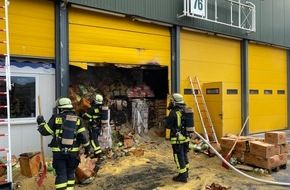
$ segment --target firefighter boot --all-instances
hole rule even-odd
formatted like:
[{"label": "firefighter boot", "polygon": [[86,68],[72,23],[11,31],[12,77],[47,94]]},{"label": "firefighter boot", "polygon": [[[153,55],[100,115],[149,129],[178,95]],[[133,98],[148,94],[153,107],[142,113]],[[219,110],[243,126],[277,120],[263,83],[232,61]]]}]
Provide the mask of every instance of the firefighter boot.
[{"label": "firefighter boot", "polygon": [[189,169],[187,167],[187,171],[185,173],[185,177],[188,178],[189,176]]},{"label": "firefighter boot", "polygon": [[100,168],[97,164],[94,169],[95,174],[98,174],[96,173],[98,172]]},{"label": "firefighter boot", "polygon": [[186,173],[179,173],[178,175],[173,177],[174,182],[175,181],[182,182],[186,183],[187,181]]},{"label": "firefighter boot", "polygon": [[104,161],[104,157],[102,153],[98,154],[96,156],[98,159],[96,163],[96,165],[101,165]]}]

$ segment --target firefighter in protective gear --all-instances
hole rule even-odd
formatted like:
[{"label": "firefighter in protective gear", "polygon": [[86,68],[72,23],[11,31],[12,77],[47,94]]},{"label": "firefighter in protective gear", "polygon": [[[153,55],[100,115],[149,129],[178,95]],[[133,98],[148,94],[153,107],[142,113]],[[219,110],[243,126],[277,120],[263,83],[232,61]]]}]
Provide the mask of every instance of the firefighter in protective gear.
[{"label": "firefighter in protective gear", "polygon": [[183,97],[182,95],[178,93],[173,93],[175,94],[172,94],[168,108],[170,112],[166,119],[166,140],[170,140],[172,145],[173,153],[174,160],[177,166],[178,171],[178,175],[173,177],[173,180],[176,181],[183,182],[187,182],[189,167],[189,162],[187,152],[188,154],[189,148],[189,139],[190,141],[189,135],[185,128],[183,118],[182,116],[185,110],[186,106],[184,102]]},{"label": "firefighter in protective gear", "polygon": [[91,101],[91,106],[86,113],[84,113],[82,117],[86,120],[88,120],[88,124],[87,128],[89,132],[90,140],[92,146],[94,151],[94,158],[98,158],[98,160],[96,164],[99,165],[104,161],[102,150],[99,143],[99,139],[98,139],[101,134],[102,130],[102,121],[101,123],[102,118],[102,114],[103,96],[100,94],[96,94],[92,102]]},{"label": "firefighter in protective gear", "polygon": [[[58,113],[54,115],[49,119],[48,123],[45,122],[44,117],[41,115],[37,116],[38,130],[42,136],[54,136],[49,146],[51,148],[53,155],[53,166],[56,172],[55,186],[55,190],[74,189],[75,179],[75,170],[79,164],[80,160],[79,153],[81,146],[83,146],[85,150],[85,155],[88,156],[91,148],[87,134],[86,128],[83,125],[83,121],[80,117],[75,114],[70,98],[61,98],[57,100]],[[69,139],[67,138],[69,135],[73,137]],[[69,142],[69,145],[64,143],[65,142]],[[69,127],[73,127],[67,130],[65,130]],[[67,132],[64,131],[70,131],[70,134]],[[66,139],[63,137],[66,136]]]}]

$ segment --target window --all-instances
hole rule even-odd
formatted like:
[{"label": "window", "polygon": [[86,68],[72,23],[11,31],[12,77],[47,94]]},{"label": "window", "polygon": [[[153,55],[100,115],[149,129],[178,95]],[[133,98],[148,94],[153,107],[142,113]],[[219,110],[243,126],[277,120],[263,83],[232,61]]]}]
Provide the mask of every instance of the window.
[{"label": "window", "polygon": [[184,93],[185,95],[188,94],[192,94],[193,90],[192,92],[192,89],[184,89]]},{"label": "window", "polygon": [[[192,89],[184,89],[184,95],[191,94],[192,96],[193,92]],[[194,93],[197,95],[198,94],[198,90],[194,90]]]},{"label": "window", "polygon": [[219,88],[209,88],[207,89],[206,90],[206,94],[219,94]]},{"label": "window", "polygon": [[250,89],[249,92],[249,94],[259,94],[259,90]]},{"label": "window", "polygon": [[236,89],[227,89],[227,94],[238,94],[238,90]]},{"label": "window", "polygon": [[[36,107],[35,102],[36,98],[36,77],[30,76],[11,76],[11,84],[12,84],[10,92],[9,90],[10,100],[10,117],[11,119],[16,118],[28,118],[35,117],[36,115]],[[7,118],[7,112],[6,108],[2,108],[1,110],[0,108],[0,118]],[[6,96],[1,94],[0,99],[0,105],[7,105]],[[7,83],[4,82],[0,83],[0,92],[5,92],[6,90],[6,84]]]},{"label": "window", "polygon": [[277,90],[277,94],[285,94],[285,90]]},{"label": "window", "polygon": [[264,90],[264,94],[272,94],[272,90]]}]

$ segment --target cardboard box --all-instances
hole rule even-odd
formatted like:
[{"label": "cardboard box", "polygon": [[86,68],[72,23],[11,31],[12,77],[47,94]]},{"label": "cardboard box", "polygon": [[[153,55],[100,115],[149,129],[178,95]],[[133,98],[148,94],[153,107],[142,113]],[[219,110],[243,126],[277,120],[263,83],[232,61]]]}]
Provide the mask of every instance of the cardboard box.
[{"label": "cardboard box", "polygon": [[40,171],[41,165],[41,160],[42,160],[40,152],[27,152],[29,153],[24,153],[20,155],[19,161],[20,165],[20,173],[25,176],[29,177],[33,177],[34,176]]},{"label": "cardboard box", "polygon": [[244,162],[245,152],[243,152],[235,151],[232,155],[232,157],[237,158],[238,161],[242,163]]},{"label": "cardboard box", "polygon": [[249,141],[246,139],[239,139],[236,144],[235,149],[240,152],[249,151]]},{"label": "cardboard box", "polygon": [[251,141],[250,144],[250,153],[254,155],[263,157],[264,158],[269,158],[275,155],[281,154],[280,153],[280,146],[267,143],[259,141]]},{"label": "cardboard box", "polygon": [[130,148],[134,146],[134,140],[131,138],[125,138],[124,141],[124,147],[126,148]]},{"label": "cardboard box", "polygon": [[226,157],[230,150],[231,149],[227,149],[223,148],[221,153],[223,157]]},{"label": "cardboard box", "polygon": [[96,174],[94,170],[96,165],[95,162],[95,160],[88,157],[87,159],[83,153],[80,157],[80,162],[78,166],[75,171],[76,181],[76,182],[81,183],[83,183],[91,177],[92,177]]},{"label": "cardboard box", "polygon": [[226,137],[222,137],[221,140],[220,145],[223,150],[226,149],[231,149],[235,142],[235,139]]},{"label": "cardboard box", "polygon": [[280,154],[287,153],[289,152],[289,148],[288,145],[289,147],[288,143],[286,144],[281,144],[280,147]]},{"label": "cardboard box", "polygon": [[245,164],[254,165],[255,163],[255,155],[252,154],[248,152],[245,152],[244,155],[244,162]]},{"label": "cardboard box", "polygon": [[287,142],[287,137],[286,132],[278,131],[275,131],[271,132],[266,132],[265,135],[265,142],[272,144],[286,144]]},{"label": "cardboard box", "polygon": [[0,176],[4,175],[6,172],[6,165],[5,167],[1,166],[0,167]]},{"label": "cardboard box", "polygon": [[272,156],[268,158],[264,158],[260,156],[255,156],[254,161],[254,165],[261,168],[268,169],[272,169],[277,167],[281,164],[280,163],[279,155],[275,155],[273,156]]},{"label": "cardboard box", "polygon": [[[255,140],[255,138],[246,137],[244,136],[240,136],[235,146],[234,150],[241,152],[249,151],[249,142]],[[223,137],[222,136],[220,145],[222,149],[231,149],[235,142],[237,138],[237,137],[232,136],[230,137]]]},{"label": "cardboard box", "polygon": [[284,154],[280,154],[279,157],[279,166],[282,165],[283,165],[287,164],[288,158],[288,153],[282,153]]}]

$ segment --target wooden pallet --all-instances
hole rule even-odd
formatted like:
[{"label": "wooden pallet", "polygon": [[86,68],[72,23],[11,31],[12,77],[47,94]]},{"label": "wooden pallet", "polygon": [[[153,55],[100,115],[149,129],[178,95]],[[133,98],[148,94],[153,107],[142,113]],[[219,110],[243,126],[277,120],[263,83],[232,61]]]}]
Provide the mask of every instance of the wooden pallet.
[{"label": "wooden pallet", "polygon": [[270,169],[267,169],[269,174],[271,174],[271,173],[280,171],[282,169],[286,169],[287,168],[287,164],[284,164]]}]

